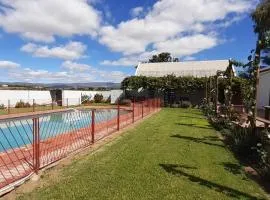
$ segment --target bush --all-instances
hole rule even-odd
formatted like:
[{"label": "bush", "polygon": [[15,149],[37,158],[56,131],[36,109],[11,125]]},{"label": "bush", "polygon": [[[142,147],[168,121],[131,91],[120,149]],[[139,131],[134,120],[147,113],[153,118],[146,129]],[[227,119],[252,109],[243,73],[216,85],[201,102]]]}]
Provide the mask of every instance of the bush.
[{"label": "bush", "polygon": [[179,108],[179,104],[172,104],[171,107],[174,108]]},{"label": "bush", "polygon": [[190,108],[191,106],[191,102],[187,101],[183,101],[180,105],[181,108]]},{"label": "bush", "polygon": [[81,98],[82,105],[83,104],[88,104],[92,102],[90,102],[91,96],[86,95],[82,95]]},{"label": "bush", "polygon": [[105,102],[106,103],[111,103],[111,96],[109,96]]},{"label": "bush", "polygon": [[2,110],[6,108],[4,104],[0,104],[0,110]]},{"label": "bush", "polygon": [[16,103],[15,108],[28,108],[32,106],[27,102],[26,103],[21,100],[20,101]]},{"label": "bush", "polygon": [[131,106],[132,102],[130,99],[124,99],[120,100],[119,104],[122,105],[127,106]]},{"label": "bush", "polygon": [[96,94],[94,97],[95,104],[96,103],[101,103],[103,100],[103,95],[101,94]]}]

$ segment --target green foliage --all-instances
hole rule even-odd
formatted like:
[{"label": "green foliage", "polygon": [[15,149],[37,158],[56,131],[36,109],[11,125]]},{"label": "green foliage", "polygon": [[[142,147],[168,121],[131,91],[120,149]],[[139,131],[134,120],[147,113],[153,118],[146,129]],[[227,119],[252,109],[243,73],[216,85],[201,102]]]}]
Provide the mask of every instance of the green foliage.
[{"label": "green foliage", "polygon": [[189,108],[193,105],[190,104],[192,103],[188,101],[183,101],[180,105],[181,108]]},{"label": "green foliage", "polygon": [[190,92],[205,88],[206,78],[184,77],[177,77],[173,75],[167,75],[169,76],[159,77],[155,77],[135,76],[129,77],[124,79],[121,85],[122,89],[127,90],[136,90],[140,88],[152,90],[171,90],[175,89],[176,90],[180,90],[184,92]]},{"label": "green foliage", "polygon": [[252,14],[251,16],[255,24],[254,27],[254,31],[257,33],[264,33],[270,30],[270,0],[261,0],[260,4],[258,5],[256,9]]},{"label": "green foliage", "polygon": [[150,58],[149,61],[151,63],[166,62],[179,62],[179,59],[177,58],[173,58],[170,53],[166,52],[162,53],[161,53],[157,55],[152,56],[151,60]]},{"label": "green foliage", "polygon": [[122,105],[127,106],[131,106],[132,102],[130,99],[123,99],[119,101],[119,104]]},{"label": "green foliage", "polygon": [[95,94],[94,98],[94,102],[97,103],[101,103],[103,100],[103,95],[101,94]]},{"label": "green foliage", "polygon": [[111,103],[111,95],[106,99],[105,103]]},{"label": "green foliage", "polygon": [[30,108],[31,106],[27,101],[26,103],[21,100],[20,101],[16,103],[15,108]]},{"label": "green foliage", "polygon": [[83,104],[89,104],[90,102],[91,96],[86,95],[82,95],[81,98],[82,105]]},{"label": "green foliage", "polygon": [[0,110],[4,110],[6,108],[4,104],[0,104]]}]

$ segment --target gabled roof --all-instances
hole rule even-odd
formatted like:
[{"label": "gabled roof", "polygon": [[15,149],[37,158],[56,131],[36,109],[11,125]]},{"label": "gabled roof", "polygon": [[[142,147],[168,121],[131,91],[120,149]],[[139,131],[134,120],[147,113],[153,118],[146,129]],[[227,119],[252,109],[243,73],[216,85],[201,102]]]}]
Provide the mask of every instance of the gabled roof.
[{"label": "gabled roof", "polygon": [[217,71],[225,71],[229,65],[229,60],[214,60],[210,61],[196,61],[178,62],[174,62],[152,63],[139,63],[135,75],[138,76],[159,77],[160,77],[173,74],[176,76],[183,76],[204,77],[208,77],[216,75]]},{"label": "gabled roof", "polygon": [[270,72],[270,67],[265,67],[267,68],[260,69],[260,73]]}]

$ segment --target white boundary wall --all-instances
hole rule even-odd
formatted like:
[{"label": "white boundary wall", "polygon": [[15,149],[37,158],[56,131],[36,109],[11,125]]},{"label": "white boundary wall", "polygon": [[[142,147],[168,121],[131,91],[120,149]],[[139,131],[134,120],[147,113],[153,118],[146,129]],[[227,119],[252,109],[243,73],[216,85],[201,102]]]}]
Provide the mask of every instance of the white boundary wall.
[{"label": "white boundary wall", "polygon": [[97,94],[101,94],[103,95],[103,99],[105,100],[109,98],[111,94],[111,91],[85,91],[67,90],[63,90],[62,93],[62,99],[64,100],[63,105],[66,106],[67,104],[66,98],[67,100],[68,98],[68,104],[71,105],[78,105],[78,104],[80,100],[81,96],[86,95],[90,97],[90,100],[93,100],[95,95]]},{"label": "white boundary wall", "polygon": [[[8,106],[8,100],[10,100],[10,107],[14,107],[17,102],[21,100],[25,102],[29,102],[31,105],[33,101],[33,99],[35,99],[35,103],[40,104],[50,104],[52,99],[51,96],[50,91],[46,91],[24,90],[0,90],[0,104],[5,104],[3,105]],[[71,105],[78,105],[81,97],[83,95],[87,95],[90,97],[90,101],[94,99],[95,94],[102,94],[105,100],[109,98],[111,95],[111,103],[115,103],[118,98],[123,94],[122,90],[100,91],[86,91],[66,90],[62,90],[62,95],[63,103],[64,107],[67,103],[66,99],[68,98],[68,104]]]},{"label": "white boundary wall", "polygon": [[51,98],[50,91],[44,91],[26,90],[0,90],[0,104],[5,104],[3,105],[8,106],[8,100],[10,100],[10,106],[13,107],[14,107],[17,102],[21,100],[25,102],[29,102],[31,105],[33,101],[33,99],[35,99],[35,103],[40,104],[47,104],[51,102]]}]

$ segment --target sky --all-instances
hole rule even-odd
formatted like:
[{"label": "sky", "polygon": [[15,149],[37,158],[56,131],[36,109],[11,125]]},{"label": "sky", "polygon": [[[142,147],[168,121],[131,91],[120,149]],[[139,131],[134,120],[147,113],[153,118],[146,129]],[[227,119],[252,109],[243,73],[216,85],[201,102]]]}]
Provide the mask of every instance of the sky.
[{"label": "sky", "polygon": [[131,0],[45,0],[0,0],[0,82],[66,83],[75,82],[121,82],[124,77],[134,75],[136,65],[141,61],[147,61],[152,55],[163,52],[170,52],[174,57],[178,57],[182,61],[228,59],[232,58],[241,61],[246,61],[249,54],[256,44],[256,36],[253,32],[253,23],[250,17],[250,13],[255,7],[258,0]]}]

